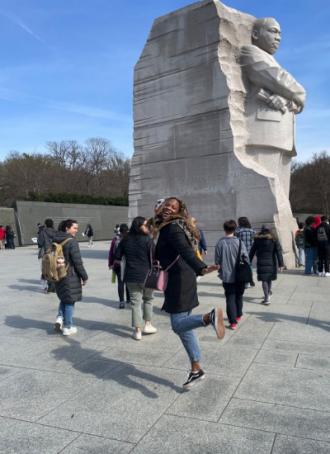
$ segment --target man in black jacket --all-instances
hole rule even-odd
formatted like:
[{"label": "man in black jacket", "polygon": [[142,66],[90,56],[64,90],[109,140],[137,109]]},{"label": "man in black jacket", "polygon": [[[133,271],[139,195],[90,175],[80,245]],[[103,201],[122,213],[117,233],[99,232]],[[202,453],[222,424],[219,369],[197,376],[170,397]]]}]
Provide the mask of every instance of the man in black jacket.
[{"label": "man in black jacket", "polygon": [[323,276],[330,277],[329,268],[330,244],[330,227],[326,216],[321,216],[321,223],[316,230],[317,245],[318,253],[318,272],[319,276]]}]

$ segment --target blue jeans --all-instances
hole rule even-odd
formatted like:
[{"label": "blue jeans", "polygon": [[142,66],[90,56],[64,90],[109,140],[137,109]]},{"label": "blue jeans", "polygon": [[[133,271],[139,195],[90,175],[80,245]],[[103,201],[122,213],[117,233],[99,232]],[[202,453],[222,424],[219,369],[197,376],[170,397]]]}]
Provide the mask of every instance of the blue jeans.
[{"label": "blue jeans", "polygon": [[186,312],[170,314],[172,330],[179,336],[182,343],[189,357],[191,362],[199,362],[201,357],[200,349],[197,336],[194,330],[196,328],[205,326],[202,315],[191,315],[191,311]]},{"label": "blue jeans", "polygon": [[316,255],[316,248],[312,247],[308,247],[306,248],[305,249],[305,274],[312,274],[313,270],[313,267]]},{"label": "blue jeans", "polygon": [[63,319],[63,326],[66,328],[71,328],[72,324],[73,324],[72,320],[73,316],[74,305],[72,304],[67,304],[60,302],[58,310],[58,317],[62,317]]}]

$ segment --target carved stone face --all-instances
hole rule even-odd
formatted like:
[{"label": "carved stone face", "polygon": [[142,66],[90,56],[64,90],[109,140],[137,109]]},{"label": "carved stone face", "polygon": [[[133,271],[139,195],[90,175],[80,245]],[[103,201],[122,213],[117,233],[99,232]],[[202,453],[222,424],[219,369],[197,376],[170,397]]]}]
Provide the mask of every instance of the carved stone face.
[{"label": "carved stone face", "polygon": [[281,31],[280,26],[276,20],[271,18],[266,20],[258,27],[253,30],[252,35],[253,43],[260,48],[266,52],[272,55],[275,53],[279,46],[281,39]]}]

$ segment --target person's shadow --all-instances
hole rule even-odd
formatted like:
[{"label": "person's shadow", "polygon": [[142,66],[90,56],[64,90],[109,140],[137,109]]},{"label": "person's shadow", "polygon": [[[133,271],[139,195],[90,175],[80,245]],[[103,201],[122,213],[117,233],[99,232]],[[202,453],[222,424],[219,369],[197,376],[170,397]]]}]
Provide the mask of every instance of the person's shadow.
[{"label": "person's shadow", "polygon": [[[132,364],[110,358],[104,357],[99,351],[88,348],[83,348],[77,340],[66,337],[61,337],[66,344],[53,350],[51,352],[57,360],[64,360],[71,363],[73,368],[83,373],[91,374],[100,379],[106,379],[116,381],[122,385],[139,390],[146,396],[150,398],[158,398],[158,394],[134,380],[134,377],[143,379],[154,383],[154,389],[157,389],[157,385],[163,385],[173,389],[179,393],[183,392],[181,388],[177,386],[172,382],[168,380],[138,369]],[[24,330],[31,329],[39,329],[44,331],[49,335],[59,335],[53,331],[53,325],[45,321],[40,320],[28,319],[21,316],[6,316],[5,325]],[[104,331],[127,338],[131,332],[131,328],[126,326],[94,321],[88,321],[75,318],[79,327],[84,327],[85,329],[100,330]],[[79,358],[84,357],[81,361],[75,362],[76,354],[71,354],[74,348],[76,353],[80,353]],[[95,361],[95,367],[87,366],[90,361]],[[98,367],[97,362],[102,365],[105,367]],[[114,372],[108,374],[110,371]]]},{"label": "person's shadow", "polygon": [[[57,360],[66,360],[72,363],[72,367],[80,372],[94,375],[96,378],[104,380],[112,380],[129,388],[136,389],[149,398],[159,398],[158,394],[154,390],[157,389],[157,385],[162,385],[173,389],[178,393],[183,393],[182,389],[170,381],[150,373],[139,370],[132,364],[103,356],[101,352],[88,348],[81,347],[80,343],[74,339],[70,338],[66,338],[67,345],[55,349],[51,352]],[[88,363],[84,360],[77,363],[73,363],[71,351],[74,347],[76,351],[88,359]],[[154,384],[153,391],[133,378],[146,380]],[[95,362],[94,367],[90,368],[89,361]],[[99,366],[102,362],[102,367]]]}]

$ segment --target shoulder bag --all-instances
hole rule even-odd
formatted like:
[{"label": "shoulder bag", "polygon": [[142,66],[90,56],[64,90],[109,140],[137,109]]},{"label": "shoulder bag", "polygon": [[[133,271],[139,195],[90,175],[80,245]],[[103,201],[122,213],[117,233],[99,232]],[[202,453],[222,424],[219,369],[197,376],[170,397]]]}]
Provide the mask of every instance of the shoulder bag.
[{"label": "shoulder bag", "polygon": [[152,254],[152,250],[151,248],[150,255],[151,268],[147,275],[144,283],[144,287],[147,288],[156,290],[161,291],[165,291],[167,286],[168,280],[168,271],[178,260],[180,256],[179,254],[175,259],[166,269],[162,269],[159,261],[153,259]]},{"label": "shoulder bag", "polygon": [[250,265],[246,260],[241,257],[241,244],[242,242],[239,238],[239,244],[238,255],[236,263],[236,271],[235,282],[238,283],[250,283],[253,281],[253,277],[252,272]]}]

